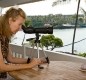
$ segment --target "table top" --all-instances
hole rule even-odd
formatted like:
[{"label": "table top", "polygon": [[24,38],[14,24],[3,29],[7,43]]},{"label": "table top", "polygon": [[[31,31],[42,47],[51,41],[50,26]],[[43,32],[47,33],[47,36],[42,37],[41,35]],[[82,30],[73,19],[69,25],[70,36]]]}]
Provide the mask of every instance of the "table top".
[{"label": "table top", "polygon": [[45,65],[41,65],[44,66],[44,69],[38,69],[38,67],[32,69],[28,69],[16,71],[9,72],[9,74],[17,80],[86,80],[86,72],[82,72],[79,70],[82,64],[82,63],[73,62],[67,61],[51,61],[49,65],[50,66]]}]

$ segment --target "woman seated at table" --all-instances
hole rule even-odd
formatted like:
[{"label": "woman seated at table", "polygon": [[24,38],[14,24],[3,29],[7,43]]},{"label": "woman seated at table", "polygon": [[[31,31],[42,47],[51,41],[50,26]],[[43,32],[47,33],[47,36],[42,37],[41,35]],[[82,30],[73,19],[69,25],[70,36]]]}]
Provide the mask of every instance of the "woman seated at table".
[{"label": "woman seated at table", "polygon": [[[0,72],[6,72],[16,70],[18,70],[32,68],[38,65],[43,63],[43,60],[36,58],[31,59],[31,61],[28,57],[28,59],[20,58],[16,58],[12,56],[12,54],[9,44],[10,41],[12,36],[13,35],[18,31],[22,28],[21,27],[23,24],[26,18],[25,12],[20,8],[11,8],[8,10],[7,11],[4,15],[0,17]],[[6,62],[8,63],[5,63]]]}]

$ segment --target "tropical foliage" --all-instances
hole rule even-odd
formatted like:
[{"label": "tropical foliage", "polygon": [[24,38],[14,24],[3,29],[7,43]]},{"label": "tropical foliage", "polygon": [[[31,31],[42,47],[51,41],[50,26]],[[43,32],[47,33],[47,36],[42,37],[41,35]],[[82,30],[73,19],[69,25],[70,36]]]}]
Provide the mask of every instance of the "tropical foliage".
[{"label": "tropical foliage", "polygon": [[40,40],[43,46],[45,46],[48,51],[49,47],[51,47],[51,51],[52,50],[57,47],[62,47],[63,45],[63,43],[61,39],[56,37],[53,35],[43,35]]},{"label": "tropical foliage", "polygon": [[81,8],[80,9],[84,15],[83,20],[85,24],[86,22],[86,13],[85,9]]},{"label": "tropical foliage", "polygon": [[25,26],[28,27],[32,24],[32,21],[31,20],[27,18],[24,23]]},{"label": "tropical foliage", "polygon": [[[52,14],[48,14],[50,15],[36,16],[28,16],[27,18],[31,21],[31,25],[34,27],[43,27],[45,23],[46,24],[50,24],[54,27],[52,28],[59,29],[60,27],[60,29],[64,28],[64,29],[67,27],[62,27],[63,24],[68,24],[75,25],[76,14],[72,15],[66,15],[58,14],[54,15]],[[86,24],[86,23],[84,23],[84,15],[82,14],[83,15],[79,15],[79,19],[78,22],[79,20],[78,24],[82,24]],[[78,27],[83,27],[81,26],[80,26]],[[67,28],[72,28],[70,27],[69,27]],[[85,25],[85,27],[86,27],[86,26]]]},{"label": "tropical foliage", "polygon": [[79,53],[78,56],[86,57],[86,53]]},{"label": "tropical foliage", "polygon": [[[63,45],[63,43],[61,39],[54,36],[55,35],[50,34],[48,35],[43,35],[40,40],[40,42],[42,46],[40,46],[40,43],[39,46],[40,47],[44,47],[48,50],[52,50],[56,48],[57,47],[62,47]],[[34,40],[36,39],[30,41],[30,43],[31,46],[36,46],[38,45],[34,45]]]},{"label": "tropical foliage", "polygon": [[72,0],[57,0],[53,2],[52,6],[55,6],[59,4],[62,5],[60,4],[65,4],[70,2]]}]

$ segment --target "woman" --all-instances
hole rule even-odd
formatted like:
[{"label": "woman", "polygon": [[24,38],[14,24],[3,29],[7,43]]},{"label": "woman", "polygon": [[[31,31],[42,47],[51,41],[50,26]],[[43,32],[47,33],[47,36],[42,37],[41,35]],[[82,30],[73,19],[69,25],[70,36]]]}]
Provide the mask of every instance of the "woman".
[{"label": "woman", "polygon": [[[23,10],[19,8],[18,9],[14,8],[10,8],[6,13],[6,14],[3,15],[0,19],[0,72],[6,72],[15,70],[19,70],[23,69],[32,68],[38,65],[43,63],[44,62],[40,59],[36,58],[34,58],[30,60],[28,57],[28,59],[18,58],[13,57],[12,54],[9,44],[9,42],[11,38],[11,36],[15,34],[17,31],[21,29],[21,27],[23,24],[25,20],[26,16]],[[5,60],[9,63],[13,63],[11,64],[6,64],[4,61]]]}]

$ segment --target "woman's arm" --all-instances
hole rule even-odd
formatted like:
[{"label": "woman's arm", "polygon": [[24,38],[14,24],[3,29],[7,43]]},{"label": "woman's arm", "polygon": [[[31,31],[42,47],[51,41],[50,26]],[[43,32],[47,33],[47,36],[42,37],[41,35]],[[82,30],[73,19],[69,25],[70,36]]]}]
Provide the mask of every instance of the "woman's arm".
[{"label": "woman's arm", "polygon": [[12,63],[8,64],[6,64],[2,61],[4,60],[0,61],[1,66],[0,64],[0,72],[6,72],[15,70],[19,70],[32,68],[40,64],[42,62],[40,60],[34,59],[33,61],[28,64],[10,64]]},{"label": "woman's arm", "polygon": [[[0,62],[0,72],[6,72],[15,70],[19,70],[32,68],[40,64],[41,64],[41,63],[40,59],[36,60],[38,59],[33,59],[33,61],[32,61],[28,64],[10,64],[12,63],[8,64],[5,64],[3,60],[1,61]],[[0,60],[1,60],[1,59],[0,58]]]},{"label": "woman's arm", "polygon": [[[28,64],[5,64],[4,61],[3,56],[1,50],[1,43],[0,46],[0,72],[4,72],[8,71],[19,70],[23,69],[32,68],[42,63],[40,59],[35,59],[37,58],[32,59],[30,63]],[[20,60],[19,59],[19,61],[20,61]]]}]

